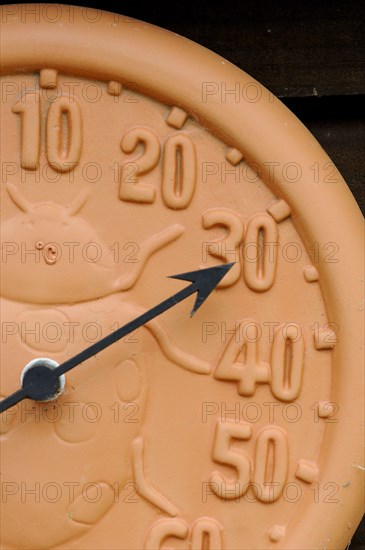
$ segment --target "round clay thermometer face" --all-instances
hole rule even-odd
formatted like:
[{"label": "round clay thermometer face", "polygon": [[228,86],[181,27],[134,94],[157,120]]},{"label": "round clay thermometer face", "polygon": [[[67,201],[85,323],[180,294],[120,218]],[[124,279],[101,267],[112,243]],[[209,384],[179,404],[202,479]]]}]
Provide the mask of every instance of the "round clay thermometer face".
[{"label": "round clay thermometer face", "polygon": [[[3,6],[1,17],[1,320],[1,396],[3,400],[1,418],[1,549],[189,549],[345,549],[362,514],[362,415],[363,263],[362,218],[348,187],[321,147],[297,119],[263,86],[221,57],[177,35],[127,17],[73,6],[39,4]],[[101,339],[129,323],[125,332],[101,348]],[[87,356],[73,358],[94,344]]]}]

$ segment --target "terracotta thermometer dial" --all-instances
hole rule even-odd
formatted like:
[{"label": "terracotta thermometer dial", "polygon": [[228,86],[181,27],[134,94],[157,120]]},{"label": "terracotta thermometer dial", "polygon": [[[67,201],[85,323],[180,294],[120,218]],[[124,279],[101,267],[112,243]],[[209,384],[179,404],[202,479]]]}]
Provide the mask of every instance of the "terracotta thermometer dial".
[{"label": "terracotta thermometer dial", "polygon": [[[363,503],[363,220],[351,193],[333,163],[305,127],[263,86],[221,57],[177,35],[121,15],[57,4],[3,5],[1,16],[1,345],[0,385],[1,549],[194,549],[199,550],[344,549],[360,521]],[[190,318],[195,291],[202,307]]]}]

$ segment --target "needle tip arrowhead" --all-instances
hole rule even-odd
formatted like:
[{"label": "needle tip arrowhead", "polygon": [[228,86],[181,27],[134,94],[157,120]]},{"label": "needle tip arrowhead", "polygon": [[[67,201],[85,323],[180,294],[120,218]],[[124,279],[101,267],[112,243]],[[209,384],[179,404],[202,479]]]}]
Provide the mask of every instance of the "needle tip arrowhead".
[{"label": "needle tip arrowhead", "polygon": [[231,262],[233,263],[224,264],[217,266],[185,273],[176,275],[169,277],[173,278],[185,280],[192,282],[193,290],[197,292],[196,300],[193,308],[189,315],[192,317],[207,298],[236,262]]}]

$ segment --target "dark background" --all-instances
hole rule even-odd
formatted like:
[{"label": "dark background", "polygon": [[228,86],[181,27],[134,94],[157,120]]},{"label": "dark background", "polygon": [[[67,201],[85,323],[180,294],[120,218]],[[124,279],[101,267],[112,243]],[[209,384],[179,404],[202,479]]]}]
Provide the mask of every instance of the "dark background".
[{"label": "dark background", "polygon": [[[116,3],[74,2],[78,4],[116,12],[152,23],[182,35],[218,53],[251,75],[275,94],[298,116],[314,135],[340,170],[361,208],[365,212],[364,188],[365,98],[365,54],[364,50],[365,18],[365,4],[359,0],[347,1],[331,0],[303,1],[297,0],[224,0],[219,4],[187,0],[171,0],[161,5],[158,1],[148,2],[135,0]],[[365,529],[363,520],[352,540],[349,550],[365,550]]]}]

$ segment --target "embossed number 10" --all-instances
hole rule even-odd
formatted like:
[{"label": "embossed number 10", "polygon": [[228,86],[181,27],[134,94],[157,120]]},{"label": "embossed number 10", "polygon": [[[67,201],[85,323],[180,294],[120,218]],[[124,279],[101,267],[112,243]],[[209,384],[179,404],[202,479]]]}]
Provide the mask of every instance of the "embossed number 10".
[{"label": "embossed number 10", "polygon": [[[61,96],[51,103],[46,114],[46,154],[49,165],[55,170],[61,172],[68,172],[74,168],[80,160],[82,144],[82,119],[79,105],[74,98],[71,103],[69,96]],[[12,112],[21,115],[22,124],[21,129],[21,168],[28,170],[36,170],[39,164],[42,133],[41,123],[42,119],[40,96],[38,92],[33,91],[25,94],[13,107]]]}]

